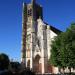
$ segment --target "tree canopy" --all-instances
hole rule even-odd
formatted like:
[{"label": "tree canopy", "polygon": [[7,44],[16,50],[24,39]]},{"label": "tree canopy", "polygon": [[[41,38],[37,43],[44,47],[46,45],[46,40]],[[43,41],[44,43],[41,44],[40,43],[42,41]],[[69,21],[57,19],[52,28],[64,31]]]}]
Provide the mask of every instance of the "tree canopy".
[{"label": "tree canopy", "polygon": [[50,63],[55,66],[60,67],[67,67],[74,68],[75,64],[75,23],[72,23],[70,27],[65,31],[67,32],[62,32],[60,35],[56,36],[52,42],[51,48],[51,52]]},{"label": "tree canopy", "polygon": [[9,58],[6,54],[2,53],[0,55],[0,70],[3,70],[8,68],[9,64]]}]

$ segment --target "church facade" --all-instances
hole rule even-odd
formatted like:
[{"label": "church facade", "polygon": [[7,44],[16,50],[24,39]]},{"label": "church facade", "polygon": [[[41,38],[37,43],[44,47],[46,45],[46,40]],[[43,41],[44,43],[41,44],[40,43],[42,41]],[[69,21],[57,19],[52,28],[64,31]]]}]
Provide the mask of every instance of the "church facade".
[{"label": "church facade", "polygon": [[46,73],[50,72],[48,73],[53,73],[58,71],[58,69],[54,67],[51,66],[53,65],[50,65],[48,61],[49,61],[50,56],[51,52],[50,53],[51,46],[51,42],[54,38],[56,36],[59,34],[60,34],[61,31],[57,29],[52,26],[47,24],[47,23],[43,21],[42,7],[35,2],[35,0],[32,0],[30,4],[27,4],[23,3],[23,7],[22,22],[22,44],[21,61],[24,65],[25,67],[29,67],[31,69],[35,72],[38,73],[43,73],[41,74]]}]

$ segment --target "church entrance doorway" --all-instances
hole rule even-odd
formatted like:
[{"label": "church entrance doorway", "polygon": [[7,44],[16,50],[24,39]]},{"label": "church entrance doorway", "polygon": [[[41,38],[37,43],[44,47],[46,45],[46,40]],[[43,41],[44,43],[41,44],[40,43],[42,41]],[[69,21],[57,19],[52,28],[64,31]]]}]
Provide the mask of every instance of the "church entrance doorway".
[{"label": "church entrance doorway", "polygon": [[28,60],[27,65],[28,68],[30,68],[30,60]]},{"label": "church entrance doorway", "polygon": [[34,72],[39,73],[41,73],[41,69],[40,56],[38,55],[36,55],[33,62],[33,68]]}]

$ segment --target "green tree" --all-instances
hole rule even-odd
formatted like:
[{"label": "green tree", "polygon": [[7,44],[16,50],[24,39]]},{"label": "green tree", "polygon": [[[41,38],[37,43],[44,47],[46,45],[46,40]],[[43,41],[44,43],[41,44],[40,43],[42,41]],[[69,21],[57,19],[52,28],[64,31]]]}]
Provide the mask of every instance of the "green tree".
[{"label": "green tree", "polygon": [[61,58],[60,54],[61,42],[61,37],[60,39],[61,35],[57,35],[59,36],[56,36],[52,42],[51,49],[51,50],[50,63],[55,66],[58,67],[59,67],[59,72],[60,70],[60,68],[62,67],[61,60],[60,56]]},{"label": "green tree", "polygon": [[0,53],[0,70],[8,69],[9,63],[9,58],[6,54],[2,53],[1,55]]},{"label": "green tree", "polygon": [[70,27],[70,29],[69,27],[65,33],[66,33],[65,37],[66,35],[66,41],[65,39],[66,43],[65,47],[66,49],[67,55],[67,59],[65,59],[69,62],[66,64],[70,70],[71,73],[71,67],[72,69],[75,65],[75,23],[72,23]]},{"label": "green tree", "polygon": [[74,68],[75,64],[75,54],[74,56],[75,52],[75,23],[71,24],[71,26],[65,31],[67,32],[64,32],[57,36],[56,37],[52,42],[51,48],[52,46],[51,51],[50,63],[55,66],[63,68],[63,69],[67,67],[70,69],[70,73],[71,72],[71,68]]}]

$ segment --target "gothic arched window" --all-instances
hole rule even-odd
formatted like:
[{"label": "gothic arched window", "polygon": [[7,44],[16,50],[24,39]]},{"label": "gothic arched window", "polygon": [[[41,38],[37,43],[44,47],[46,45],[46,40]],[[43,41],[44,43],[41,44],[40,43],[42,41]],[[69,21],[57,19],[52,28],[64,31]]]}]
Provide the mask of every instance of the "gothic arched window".
[{"label": "gothic arched window", "polygon": [[32,16],[32,9],[29,9],[28,12],[28,16]]}]

